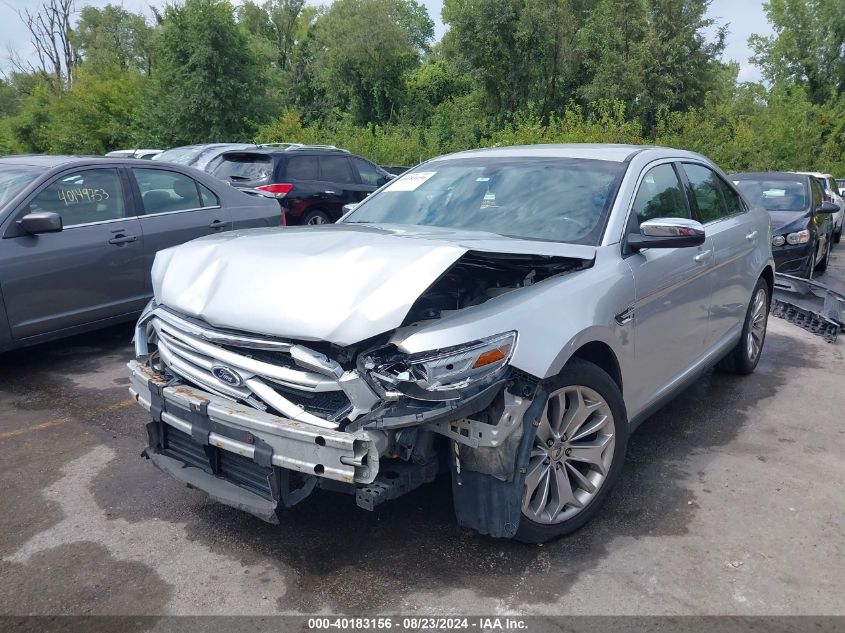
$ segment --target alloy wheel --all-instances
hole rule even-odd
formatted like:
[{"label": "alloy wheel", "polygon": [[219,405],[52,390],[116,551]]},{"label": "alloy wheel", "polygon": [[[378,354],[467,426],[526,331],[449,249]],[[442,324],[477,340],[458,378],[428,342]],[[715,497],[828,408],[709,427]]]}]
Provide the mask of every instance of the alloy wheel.
[{"label": "alloy wheel", "polygon": [[766,329],[767,319],[767,309],[766,305],[767,293],[763,288],[759,288],[753,299],[752,306],[752,310],[746,340],[746,348],[749,360],[754,363],[759,355],[762,347]]},{"label": "alloy wheel", "polygon": [[614,454],[615,430],[613,416],[606,400],[595,391],[587,387],[573,385],[557,390],[550,395],[536,433],[525,478],[522,512],[529,519],[540,524],[556,524],[568,520],[585,508],[596,496],[607,478]]},{"label": "alloy wheel", "polygon": [[321,225],[327,223],[325,219],[322,215],[315,215],[308,220],[307,225]]}]

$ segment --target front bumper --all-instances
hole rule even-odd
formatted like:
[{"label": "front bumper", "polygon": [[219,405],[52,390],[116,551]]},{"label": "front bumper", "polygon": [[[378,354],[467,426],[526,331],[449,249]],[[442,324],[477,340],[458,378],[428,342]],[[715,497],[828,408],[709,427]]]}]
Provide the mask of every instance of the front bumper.
[{"label": "front bumper", "polygon": [[[168,426],[185,435],[207,454],[217,450],[249,460],[248,465],[271,470],[276,467],[350,484],[368,484],[377,477],[379,466],[378,437],[364,431],[353,434],[315,426],[263,412],[195,388],[179,384],[169,386],[162,378],[134,359],[128,363],[131,393],[150,413],[154,423]],[[258,511],[244,504],[246,491],[218,476],[214,468],[190,467],[179,468],[179,462],[151,443],[146,452],[156,465],[186,484],[203,490],[219,501],[251,512],[267,520],[268,499],[258,504]]]},{"label": "front bumper", "polygon": [[786,245],[772,248],[773,257],[775,261],[776,272],[792,274],[803,274],[808,268],[810,259],[813,255],[813,245],[811,241],[809,243],[797,245]]}]

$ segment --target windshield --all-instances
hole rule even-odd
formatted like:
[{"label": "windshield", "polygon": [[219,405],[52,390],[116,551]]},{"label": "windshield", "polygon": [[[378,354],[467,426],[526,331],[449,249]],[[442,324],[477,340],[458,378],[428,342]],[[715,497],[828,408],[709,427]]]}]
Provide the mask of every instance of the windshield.
[{"label": "windshield", "polygon": [[735,181],[738,188],[753,205],[762,207],[769,211],[786,211],[801,212],[806,211],[809,206],[809,194],[806,180],[799,177],[793,179],[752,179]]},{"label": "windshield", "polygon": [[394,180],[379,193],[367,199],[343,221],[353,223],[376,223],[436,227],[490,232],[511,237],[595,245],[599,243],[606,219],[625,168],[623,163],[594,160],[555,158],[481,158],[436,161],[424,164]]},{"label": "windshield", "polygon": [[204,148],[202,146],[198,147],[181,147],[165,150],[152,159],[157,160],[186,165],[190,165],[202,152]]},{"label": "windshield", "polygon": [[28,166],[16,165],[0,167],[0,205],[3,205],[24,189],[27,185],[36,179],[43,170]]}]

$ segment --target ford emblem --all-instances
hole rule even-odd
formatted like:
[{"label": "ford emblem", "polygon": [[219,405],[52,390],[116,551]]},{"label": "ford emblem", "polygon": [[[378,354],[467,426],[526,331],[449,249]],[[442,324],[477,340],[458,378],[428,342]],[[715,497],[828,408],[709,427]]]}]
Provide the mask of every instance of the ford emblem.
[{"label": "ford emblem", "polygon": [[235,387],[242,385],[242,378],[233,370],[225,366],[215,365],[212,369],[212,374],[220,381],[227,385]]}]

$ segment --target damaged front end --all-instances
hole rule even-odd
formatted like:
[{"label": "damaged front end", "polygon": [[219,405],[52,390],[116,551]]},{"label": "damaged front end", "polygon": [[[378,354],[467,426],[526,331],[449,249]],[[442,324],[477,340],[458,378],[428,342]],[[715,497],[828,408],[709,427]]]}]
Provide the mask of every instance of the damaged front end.
[{"label": "damaged front end", "polygon": [[189,486],[204,490],[214,499],[275,523],[277,507],[296,505],[317,488],[354,494],[358,506],[370,510],[435,478],[443,469],[452,471],[456,511],[461,524],[495,536],[512,536],[518,523],[521,485],[520,465],[526,462],[531,435],[523,428],[539,421],[538,379],[510,365],[520,337],[515,329],[454,346],[413,354],[402,352],[403,334],[543,280],[585,267],[582,259],[468,252],[446,271],[412,304],[399,328],[376,334],[354,345],[339,346],[328,342],[287,339],[213,326],[201,319],[152,302],[139,320],[135,338],[137,358],[129,363],[132,394],[151,414],[145,455],[163,470]]}]

